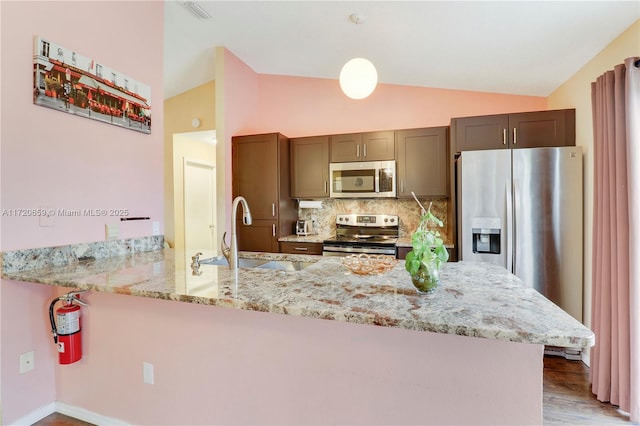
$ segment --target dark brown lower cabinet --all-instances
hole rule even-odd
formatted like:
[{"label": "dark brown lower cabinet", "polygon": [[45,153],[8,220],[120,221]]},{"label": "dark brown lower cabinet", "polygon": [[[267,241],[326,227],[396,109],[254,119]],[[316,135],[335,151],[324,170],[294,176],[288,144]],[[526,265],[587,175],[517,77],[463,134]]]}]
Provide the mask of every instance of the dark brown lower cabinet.
[{"label": "dark brown lower cabinet", "polygon": [[280,253],[299,254],[303,254],[322,255],[322,243],[298,242],[280,242]]},{"label": "dark brown lower cabinet", "polygon": [[279,252],[279,245],[278,238],[274,230],[276,226],[276,221],[272,220],[253,220],[252,225],[246,226],[242,224],[242,221],[236,221],[238,244],[239,249],[244,251],[261,252]]}]

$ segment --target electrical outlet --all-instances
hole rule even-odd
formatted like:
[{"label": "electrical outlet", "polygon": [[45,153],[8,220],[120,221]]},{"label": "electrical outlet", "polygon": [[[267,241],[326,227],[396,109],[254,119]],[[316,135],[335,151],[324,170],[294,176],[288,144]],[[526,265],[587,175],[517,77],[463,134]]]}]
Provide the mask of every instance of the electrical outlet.
[{"label": "electrical outlet", "polygon": [[27,352],[20,355],[20,364],[19,370],[20,374],[23,374],[30,371],[34,369],[34,351],[29,351],[31,352]]},{"label": "electrical outlet", "polygon": [[49,206],[41,206],[40,209],[41,213],[38,217],[40,227],[53,227],[54,225],[55,209]]},{"label": "electrical outlet", "polygon": [[154,368],[153,364],[145,362],[143,362],[143,382],[146,384],[154,384]]},{"label": "electrical outlet", "polygon": [[158,221],[153,221],[152,224],[152,235],[160,235],[160,222]]},{"label": "electrical outlet", "polygon": [[119,226],[116,222],[111,224],[105,224],[105,236],[106,240],[113,240],[118,239],[119,235]]}]

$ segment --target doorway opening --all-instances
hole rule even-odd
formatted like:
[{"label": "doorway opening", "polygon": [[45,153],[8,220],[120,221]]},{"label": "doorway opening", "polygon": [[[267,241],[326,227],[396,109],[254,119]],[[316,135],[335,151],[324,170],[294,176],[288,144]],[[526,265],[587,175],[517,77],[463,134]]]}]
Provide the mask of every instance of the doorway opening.
[{"label": "doorway opening", "polygon": [[201,251],[208,256],[213,256],[217,255],[216,205],[217,201],[216,186],[216,152],[215,145],[216,131],[196,132],[173,134],[173,160],[174,218],[175,228],[174,244],[176,249],[184,249],[190,252],[195,250]]}]

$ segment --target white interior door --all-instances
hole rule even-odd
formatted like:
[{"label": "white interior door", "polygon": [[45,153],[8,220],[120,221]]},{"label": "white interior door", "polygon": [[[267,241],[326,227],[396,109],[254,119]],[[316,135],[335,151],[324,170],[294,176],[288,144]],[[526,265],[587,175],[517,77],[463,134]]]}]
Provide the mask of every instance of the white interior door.
[{"label": "white interior door", "polygon": [[187,251],[200,250],[206,256],[213,256],[217,255],[216,243],[217,235],[215,227],[216,219],[216,176],[215,165],[185,158],[184,159],[184,240],[184,246]]}]

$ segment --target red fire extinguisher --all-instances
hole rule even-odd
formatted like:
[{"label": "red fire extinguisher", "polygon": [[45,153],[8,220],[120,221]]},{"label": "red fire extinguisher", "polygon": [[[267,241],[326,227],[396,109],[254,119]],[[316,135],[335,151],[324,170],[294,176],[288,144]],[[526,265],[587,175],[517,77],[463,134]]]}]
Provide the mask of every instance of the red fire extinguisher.
[{"label": "red fire extinguisher", "polygon": [[[82,356],[82,340],[80,320],[81,310],[81,306],[89,306],[86,302],[80,300],[79,295],[85,291],[76,291],[68,293],[53,300],[50,305],[49,310],[49,314],[54,342],[57,346],[60,364],[70,364],[79,361]],[[62,301],[63,305],[55,311],[55,320],[54,317],[54,306],[58,301]]]}]

